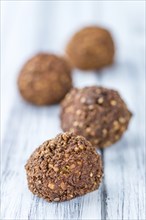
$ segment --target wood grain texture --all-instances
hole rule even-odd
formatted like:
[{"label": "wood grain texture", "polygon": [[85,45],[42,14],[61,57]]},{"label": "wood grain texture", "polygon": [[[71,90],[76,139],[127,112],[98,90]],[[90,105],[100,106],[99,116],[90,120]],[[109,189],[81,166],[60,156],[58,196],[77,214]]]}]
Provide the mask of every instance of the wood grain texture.
[{"label": "wood grain texture", "polygon": [[[144,173],[144,140],[143,125],[144,113],[140,98],[138,102],[138,94],[136,89],[135,91],[135,80],[128,79],[129,75],[126,70],[130,72],[129,68],[125,67],[125,72],[119,82],[125,84],[126,90],[121,86],[121,91],[123,88],[123,97],[128,100],[132,99],[131,104],[131,109],[134,114],[129,130],[118,143],[102,152],[104,163],[104,172],[105,176],[99,190],[68,202],[58,203],[49,203],[32,195],[27,188],[26,178],[24,168],[27,159],[34,149],[45,140],[54,136],[61,131],[59,123],[59,106],[45,107],[39,107],[32,106],[24,102],[20,97],[16,96],[7,124],[7,130],[3,141],[2,160],[2,219],[113,219],[141,219],[145,219],[145,206],[144,202],[145,196]],[[109,80],[110,74],[113,74],[114,81],[118,82],[119,78],[115,76],[120,69],[121,64],[117,64],[110,72],[103,74],[99,76],[91,72],[90,81],[88,76],[83,73],[75,73],[74,80],[76,85],[80,84],[80,80],[84,78],[84,84],[91,83],[103,85],[108,84],[114,84],[120,86],[116,83]],[[137,80],[136,83],[139,83],[139,94],[143,95],[143,89],[141,80]]]},{"label": "wood grain texture", "polygon": [[[2,167],[1,171],[1,198],[2,202],[1,209],[1,219],[10,219],[15,220],[19,219],[60,220],[82,220],[86,219],[105,220],[142,220],[146,219],[146,206],[145,202],[146,188],[145,170],[146,172],[145,137],[145,75],[144,32],[140,25],[130,23],[130,18],[125,26],[116,27],[115,18],[108,9],[108,7],[105,7],[106,19],[110,22],[108,18],[110,17],[116,32],[115,39],[118,45],[117,50],[121,52],[117,54],[115,64],[111,67],[103,70],[98,73],[92,72],[83,73],[83,71],[75,70],[73,75],[73,79],[75,86],[80,87],[91,85],[100,85],[112,88],[117,89],[127,104],[133,115],[128,131],[123,136],[119,142],[101,152],[104,166],[104,178],[99,189],[86,195],[67,202],[57,203],[47,203],[46,201],[35,196],[28,190],[24,166],[31,153],[43,142],[61,132],[59,116],[60,109],[58,105],[47,107],[37,107],[29,104],[22,100],[18,93],[16,84],[17,74],[23,62],[31,53],[41,49],[47,48],[47,40],[40,32],[37,28],[35,20],[38,15],[37,4],[30,3],[37,8],[29,7],[23,2],[23,9],[18,10],[15,17],[13,10],[9,10],[15,18],[15,24],[13,29],[10,24],[9,35],[6,40],[7,44],[3,49],[2,76],[3,83],[2,88],[2,157],[1,163]],[[23,31],[16,36],[17,31],[17,27],[21,27],[21,21],[16,17],[21,14],[29,28],[23,30],[29,30],[30,38],[25,38],[28,47],[23,45],[24,35]],[[53,43],[58,47],[52,37],[49,38],[51,43],[50,50]],[[48,38],[51,28],[54,24],[48,28],[47,36]],[[64,27],[68,27],[69,21],[63,17],[67,25]],[[83,15],[87,9],[88,5],[84,6]],[[47,19],[43,28],[50,23]],[[122,35],[121,29],[128,32]],[[69,8],[61,5],[62,15],[64,7]],[[29,19],[32,14],[31,24],[29,24]],[[45,19],[47,17],[48,11],[45,11]],[[24,16],[27,10],[29,16]],[[31,25],[36,25],[32,31]],[[51,15],[54,19],[54,14],[52,10]],[[45,10],[45,5],[40,9]],[[37,47],[41,41],[41,47]],[[14,35],[16,38],[13,45]],[[21,48],[23,53],[19,53]],[[53,5],[53,3],[44,3],[49,4]],[[125,4],[125,10],[127,5]]]}]

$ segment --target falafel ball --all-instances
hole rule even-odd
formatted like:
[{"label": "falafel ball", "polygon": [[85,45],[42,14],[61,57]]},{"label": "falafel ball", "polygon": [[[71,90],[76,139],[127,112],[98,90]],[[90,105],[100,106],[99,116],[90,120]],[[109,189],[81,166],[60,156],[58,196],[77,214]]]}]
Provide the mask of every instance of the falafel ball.
[{"label": "falafel ball", "polygon": [[120,96],[118,92],[110,89],[94,86],[90,86],[92,87],[87,87],[80,89],[75,88],[70,91],[65,97],[61,104],[61,126],[64,131],[71,131],[79,135],[83,136],[92,143],[92,145],[98,148],[103,148],[109,146],[118,141],[126,130],[128,126],[130,119],[132,115],[128,109],[125,103]]},{"label": "falafel ball", "polygon": [[23,67],[18,78],[18,87],[21,94],[24,99],[34,104],[39,105],[48,105],[57,103],[62,100],[65,95],[70,89],[72,86],[71,72],[68,63],[62,58],[55,55],[44,53],[40,53],[35,56],[29,60],[28,61]]},{"label": "falafel ball", "polygon": [[83,70],[87,70],[100,69],[107,66],[112,64],[114,59],[114,54],[115,52],[113,40],[111,35],[109,31],[103,28],[94,26],[90,26],[92,27],[86,27],[81,30],[74,35],[69,42],[66,48],[66,53],[70,62],[73,66]]},{"label": "falafel ball", "polygon": [[99,187],[102,177],[102,167],[101,158],[99,154],[97,154],[95,149],[84,137],[75,135],[71,133],[67,132],[57,136],[53,139],[47,141],[43,143],[40,147],[35,150],[27,162],[25,166],[26,172],[27,174],[28,186],[31,192],[36,195],[45,199],[49,202],[54,201],[58,202],[72,199],[78,196],[83,195],[97,189]]}]

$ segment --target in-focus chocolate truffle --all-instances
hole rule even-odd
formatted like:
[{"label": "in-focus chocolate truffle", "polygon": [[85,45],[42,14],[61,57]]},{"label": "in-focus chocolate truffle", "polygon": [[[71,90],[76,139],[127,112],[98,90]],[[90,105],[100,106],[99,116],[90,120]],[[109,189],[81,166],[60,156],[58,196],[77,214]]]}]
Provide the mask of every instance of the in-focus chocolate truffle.
[{"label": "in-focus chocolate truffle", "polygon": [[67,94],[62,102],[61,107],[61,126],[64,131],[71,131],[83,136],[92,143],[92,145],[99,148],[103,148],[111,145],[120,139],[123,134],[127,128],[132,114],[131,113],[117,91],[116,91],[101,87],[91,86],[93,87],[87,87],[80,89],[73,89]]},{"label": "in-focus chocolate truffle", "polygon": [[93,26],[91,27],[87,27],[81,30],[75,34],[69,42],[67,46],[66,51],[69,60],[72,65],[80,69],[86,70],[99,69],[100,69],[113,63],[114,55],[114,44],[111,35],[108,30],[105,29],[100,27]]},{"label": "in-focus chocolate truffle", "polygon": [[20,73],[18,80],[18,85],[20,92],[24,99],[34,104],[39,105],[46,105],[58,103],[65,95],[70,89],[72,86],[72,82],[70,70],[68,63],[62,58],[58,57],[59,56],[44,53],[40,53],[29,60],[28,61],[23,67]]},{"label": "in-focus chocolate truffle", "polygon": [[25,166],[29,188],[32,193],[49,201],[63,201],[72,199],[78,196],[80,196],[92,191],[98,188],[100,184],[102,177],[102,167],[101,158],[99,154],[97,154],[95,149],[85,138],[81,136],[77,136],[71,133],[67,132],[57,136],[53,139],[47,141],[43,143],[40,147],[36,149],[27,162]]}]

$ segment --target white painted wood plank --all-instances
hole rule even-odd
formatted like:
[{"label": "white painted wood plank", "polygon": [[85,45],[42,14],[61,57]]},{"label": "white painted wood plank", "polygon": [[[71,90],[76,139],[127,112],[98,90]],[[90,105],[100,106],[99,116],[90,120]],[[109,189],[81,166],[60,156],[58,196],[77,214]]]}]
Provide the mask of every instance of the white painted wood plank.
[{"label": "white painted wood plank", "polygon": [[[119,3],[111,3],[100,5],[100,9],[104,12],[102,19],[96,13],[97,2],[92,5],[94,15],[88,12],[89,2],[85,4],[83,8],[81,3],[77,6],[73,1],[70,3],[59,3],[58,9],[56,3],[45,3],[42,5],[38,2],[31,2],[29,5],[24,1],[17,5],[17,2],[10,3],[9,8],[10,17],[4,25],[2,40],[2,110],[2,128],[4,136],[2,144],[2,196],[1,219],[8,219],[97,219],[106,219],[115,220],[128,219],[141,220],[146,219],[145,200],[145,151],[144,146],[145,136],[144,132],[145,126],[145,115],[144,110],[145,96],[144,47],[144,33],[142,20],[143,14],[139,13],[138,20],[134,20],[133,8],[130,2],[130,8],[129,10],[126,3],[122,3],[120,13],[125,12],[127,18],[129,11],[132,12],[130,20],[125,23],[121,15],[117,9],[119,9]],[[43,141],[53,137],[58,133],[61,132],[59,118],[59,106],[43,107],[38,107],[32,106],[24,102],[18,95],[16,85],[17,74],[24,60],[37,51],[47,49],[58,52],[63,51],[69,33],[88,22],[88,18],[91,22],[102,20],[102,24],[112,28],[114,32],[117,44],[117,61],[114,66],[103,70],[101,75],[97,75],[92,72],[84,73],[75,69],[74,78],[75,86],[81,87],[94,84],[101,85],[117,89],[127,103],[134,115],[129,128],[122,140],[110,148],[103,151],[105,177],[100,189],[85,196],[63,203],[49,203],[32,195],[30,191],[28,190],[24,168],[26,161],[35,148],[40,145]],[[80,23],[77,16],[70,16],[70,11],[75,11],[80,14]],[[23,30],[18,32],[23,25]],[[43,17],[39,16],[43,11]],[[60,13],[60,17],[55,16]],[[137,13],[138,7],[135,7]],[[35,21],[38,17],[38,23]],[[109,10],[111,6],[113,10]]]},{"label": "white painted wood plank", "polygon": [[[145,101],[145,84],[144,77],[145,71],[144,62],[137,57],[139,56],[140,57],[143,52],[143,48],[141,46],[140,48],[136,47],[137,56],[134,58],[131,52],[132,59],[127,60],[127,62],[118,63],[110,70],[106,73],[101,75],[101,84],[104,85],[116,88],[120,92],[130,109],[133,113],[133,117],[131,120],[130,125],[128,130],[121,140],[110,148],[106,149],[103,154],[104,164],[104,170],[105,178],[104,185],[106,194],[105,203],[105,207],[106,211],[105,215],[105,219],[127,219],[131,220],[144,219],[146,218],[145,195],[146,197],[145,182],[145,169],[146,165],[145,158],[145,113],[144,105]],[[109,75],[112,74],[112,77]]]}]

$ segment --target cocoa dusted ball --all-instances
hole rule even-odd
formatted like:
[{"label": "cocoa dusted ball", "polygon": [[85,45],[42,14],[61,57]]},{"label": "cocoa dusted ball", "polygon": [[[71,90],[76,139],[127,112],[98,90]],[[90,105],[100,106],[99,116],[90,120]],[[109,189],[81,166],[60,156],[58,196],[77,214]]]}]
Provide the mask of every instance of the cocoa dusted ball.
[{"label": "cocoa dusted ball", "polygon": [[65,95],[70,89],[72,86],[72,82],[70,70],[68,63],[62,58],[58,57],[58,56],[45,53],[41,53],[28,60],[28,61],[23,67],[18,78],[18,86],[21,94],[24,99],[34,104],[39,105],[46,105],[58,103]]},{"label": "cocoa dusted ball", "polygon": [[72,65],[80,69],[86,70],[99,69],[100,69],[113,63],[114,55],[114,44],[111,35],[108,30],[105,29],[100,27],[92,26],[91,27],[87,27],[81,30],[74,35],[68,44],[66,50],[67,55],[69,60]]},{"label": "cocoa dusted ball", "polygon": [[111,145],[120,139],[123,134],[126,130],[128,126],[130,119],[132,115],[131,113],[117,91],[112,90],[101,87],[91,86],[93,87],[87,87],[80,89],[73,89],[67,94],[62,102],[61,107],[62,107],[61,112],[61,126],[64,131],[71,131],[86,138],[91,142],[93,146],[95,146],[99,148],[103,148]]},{"label": "cocoa dusted ball", "polygon": [[36,149],[27,162],[25,166],[26,171],[27,175],[28,185],[29,188],[32,193],[49,201],[63,201],[72,199],[78,196],[80,196],[92,191],[98,188],[100,184],[102,177],[102,166],[101,159],[100,155],[96,153],[95,149],[85,138],[81,136],[77,136],[71,133],[67,132],[57,136],[53,139],[47,141],[43,143],[40,147]]}]

